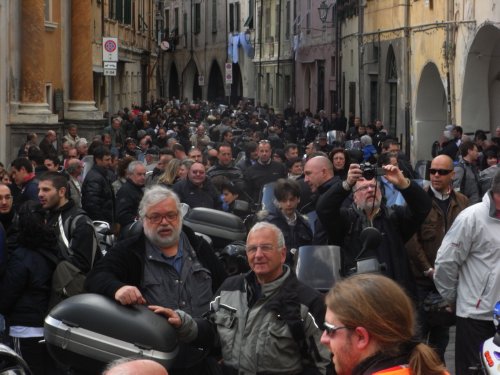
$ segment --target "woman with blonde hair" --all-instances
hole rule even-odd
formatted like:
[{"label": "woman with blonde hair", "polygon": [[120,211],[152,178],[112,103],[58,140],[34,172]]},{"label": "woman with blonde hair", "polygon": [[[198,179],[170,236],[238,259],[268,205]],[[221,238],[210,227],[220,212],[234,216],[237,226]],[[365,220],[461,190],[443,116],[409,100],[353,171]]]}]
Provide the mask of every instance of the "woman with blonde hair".
[{"label": "woman with blonde hair", "polygon": [[174,183],[178,180],[178,172],[181,165],[181,160],[177,159],[172,159],[167,165],[164,172],[158,179],[158,184],[162,184],[167,187],[170,188],[172,187]]},{"label": "woman with blonde hair", "polygon": [[352,276],[335,284],[326,297],[327,309],[321,343],[328,347],[333,355],[333,361],[337,375],[367,375],[371,374],[398,375],[442,375],[447,374],[445,367],[433,349],[415,339],[416,335],[415,328],[416,324],[414,307],[411,300],[396,282],[384,276],[375,274],[361,274]]}]

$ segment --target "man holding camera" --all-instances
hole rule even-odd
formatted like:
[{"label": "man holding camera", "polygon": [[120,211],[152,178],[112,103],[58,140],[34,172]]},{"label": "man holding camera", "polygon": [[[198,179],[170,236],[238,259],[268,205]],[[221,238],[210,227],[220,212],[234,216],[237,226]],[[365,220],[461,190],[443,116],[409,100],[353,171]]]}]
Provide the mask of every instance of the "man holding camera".
[{"label": "man holding camera", "polygon": [[[387,165],[380,169],[365,163],[362,170],[360,164],[351,164],[346,181],[339,181],[320,197],[316,206],[318,216],[329,235],[329,244],[341,246],[342,274],[347,275],[357,272],[357,262],[367,258],[374,258],[380,265],[380,271],[387,276],[395,280],[408,290],[412,291],[414,286],[404,245],[412,236],[426,217],[431,208],[431,201],[428,195],[415,183],[406,178],[398,167],[393,165]],[[383,201],[379,182],[376,176],[384,173],[385,178],[401,192],[408,205],[400,206],[387,207]],[[379,230],[382,235],[382,240],[376,248],[365,247],[360,238],[361,231],[367,227],[374,227]],[[352,191],[354,203],[350,208],[342,208],[342,202]]]}]

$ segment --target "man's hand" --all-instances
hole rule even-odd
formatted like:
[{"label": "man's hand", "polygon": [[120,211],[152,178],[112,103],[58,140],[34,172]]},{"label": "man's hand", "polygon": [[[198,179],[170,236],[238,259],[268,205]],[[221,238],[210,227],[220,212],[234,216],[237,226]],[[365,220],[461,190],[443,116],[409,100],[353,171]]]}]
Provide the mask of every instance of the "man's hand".
[{"label": "man's hand", "polygon": [[405,177],[404,176],[400,169],[396,166],[392,165],[388,165],[381,167],[386,171],[385,176],[385,178],[397,188],[401,190],[402,189],[406,189],[410,184],[409,180]]},{"label": "man's hand", "polygon": [[175,328],[180,328],[182,324],[182,321],[178,313],[171,309],[159,306],[153,305],[148,306],[148,308],[152,311],[157,314],[164,315],[169,323],[170,324]]},{"label": "man's hand", "polygon": [[126,285],[117,290],[115,294],[115,300],[119,302],[123,305],[142,304],[146,304],[146,301],[137,287]]},{"label": "man's hand", "polygon": [[360,165],[354,163],[350,165],[347,176],[346,181],[352,188],[356,183],[362,176],[362,170],[360,169]]}]

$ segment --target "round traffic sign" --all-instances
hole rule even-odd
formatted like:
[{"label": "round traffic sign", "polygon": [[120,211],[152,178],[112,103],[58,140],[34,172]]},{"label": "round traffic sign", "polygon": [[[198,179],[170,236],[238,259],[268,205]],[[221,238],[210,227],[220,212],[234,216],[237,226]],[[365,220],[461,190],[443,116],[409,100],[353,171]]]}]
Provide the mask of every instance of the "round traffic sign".
[{"label": "round traffic sign", "polygon": [[105,50],[110,53],[114,52],[115,51],[117,47],[116,43],[112,40],[107,40],[105,44],[104,45]]}]

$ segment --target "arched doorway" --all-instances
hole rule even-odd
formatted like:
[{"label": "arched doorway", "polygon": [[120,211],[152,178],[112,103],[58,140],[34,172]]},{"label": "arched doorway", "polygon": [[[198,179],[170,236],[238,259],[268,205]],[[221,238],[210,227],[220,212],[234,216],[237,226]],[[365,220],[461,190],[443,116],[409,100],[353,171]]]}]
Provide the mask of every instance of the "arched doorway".
[{"label": "arched doorway", "polygon": [[443,130],[447,120],[447,103],[445,90],[438,69],[434,63],[428,63],[422,71],[419,82],[417,91],[415,117],[415,126],[414,130],[415,140],[413,143],[415,160],[431,159],[431,151],[432,143],[438,139]]},{"label": "arched doorway", "polygon": [[219,66],[215,60],[213,60],[209,75],[208,85],[207,100],[211,102],[221,103],[225,103],[225,91],[223,81],[223,77]]},{"label": "arched doorway", "polygon": [[232,64],[233,82],[231,85],[231,93],[230,102],[232,105],[236,105],[241,99],[243,95],[243,90],[242,77],[240,68],[239,64]]},{"label": "arched doorway", "polygon": [[183,73],[183,96],[191,100],[198,100],[202,98],[202,93],[201,88],[198,83],[198,70],[196,64],[192,58],[185,69]]},{"label": "arched doorway", "polygon": [[486,25],[479,30],[472,44],[468,54],[464,77],[464,82],[462,96],[462,109],[461,124],[466,132],[471,132],[478,129],[489,130],[493,130],[496,125],[500,123],[500,106],[497,105],[500,101],[500,30],[494,26],[490,25]]},{"label": "arched doorway", "polygon": [[176,97],[178,100],[180,97],[180,89],[178,72],[175,63],[172,63],[170,69],[168,84],[168,95],[171,99],[171,97]]}]

